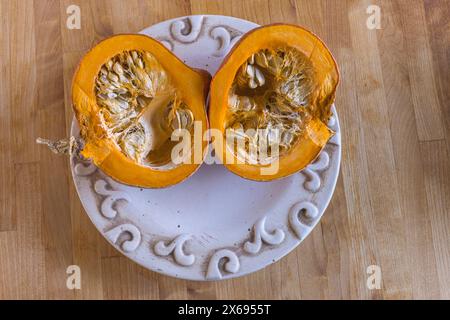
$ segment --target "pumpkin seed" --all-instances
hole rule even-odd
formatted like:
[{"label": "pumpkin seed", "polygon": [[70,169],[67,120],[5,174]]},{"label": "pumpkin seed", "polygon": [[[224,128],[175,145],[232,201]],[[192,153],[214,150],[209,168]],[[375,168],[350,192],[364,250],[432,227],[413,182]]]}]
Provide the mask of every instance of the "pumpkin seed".
[{"label": "pumpkin seed", "polygon": [[256,55],[252,54],[250,58],[248,59],[249,63],[253,65],[255,60],[254,61],[254,56]]},{"label": "pumpkin seed", "polygon": [[246,69],[247,73],[247,74],[250,78],[254,78],[255,74],[255,70],[253,65],[249,64],[248,64]]},{"label": "pumpkin seed", "polygon": [[108,75],[108,79],[113,82],[117,82],[119,81],[119,77],[114,73],[113,72],[109,72]]},{"label": "pumpkin seed", "polygon": [[265,80],[264,76],[261,71],[257,68],[255,66],[255,73],[256,81],[258,82],[259,86],[261,86],[265,84]]},{"label": "pumpkin seed", "polygon": [[171,125],[174,130],[187,128],[188,126],[192,121],[191,116],[192,118],[192,113],[189,112],[189,113],[184,110],[178,110],[176,111],[175,112],[175,117],[171,123]]},{"label": "pumpkin seed", "polygon": [[258,85],[256,81],[252,78],[249,80],[249,88],[254,89],[257,87],[258,87]]}]

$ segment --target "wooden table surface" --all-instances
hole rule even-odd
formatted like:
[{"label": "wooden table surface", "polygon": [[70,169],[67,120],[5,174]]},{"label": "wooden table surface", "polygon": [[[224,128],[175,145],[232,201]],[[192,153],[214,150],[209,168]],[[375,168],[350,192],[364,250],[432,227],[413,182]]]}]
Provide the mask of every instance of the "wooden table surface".
[{"label": "wooden table surface", "polygon": [[[200,1],[194,0],[160,1],[0,0],[0,67],[0,298],[79,299],[198,299],[275,299],[346,298],[359,299],[450,298],[450,0],[290,1]],[[190,14],[219,14],[239,17],[263,24],[282,22],[305,25],[319,35],[329,46],[340,66],[342,77],[336,102],[341,122],[343,147],[341,173],[333,199],[321,222],[301,245],[282,260],[261,271],[235,280],[201,283],[174,279],[148,271],[124,257],[107,243],[91,223],[84,211],[74,189],[67,158],[54,155],[44,148],[35,144],[36,137],[60,138],[67,136],[72,115],[69,89],[74,68],[84,52],[100,40],[115,33],[135,32],[162,20]],[[71,3],[81,7],[81,30],[70,30],[66,28],[67,8]],[[74,264],[81,267],[81,290],[68,290],[66,268]],[[381,289],[370,290],[366,285],[369,265],[378,265],[381,269]],[[366,22],[370,15],[365,11],[371,3],[381,8],[381,29],[368,29]]]}]

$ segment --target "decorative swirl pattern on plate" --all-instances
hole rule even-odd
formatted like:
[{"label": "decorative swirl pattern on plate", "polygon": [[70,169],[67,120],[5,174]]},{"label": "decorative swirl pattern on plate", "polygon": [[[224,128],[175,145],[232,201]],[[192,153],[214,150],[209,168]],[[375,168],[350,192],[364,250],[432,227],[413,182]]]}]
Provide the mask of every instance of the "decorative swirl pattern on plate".
[{"label": "decorative swirl pattern on plate", "polygon": [[218,26],[211,29],[210,34],[211,37],[219,42],[219,47],[216,52],[213,53],[214,57],[215,56],[221,57],[226,55],[229,51],[241,37],[243,35],[241,34],[237,35],[233,37],[232,37],[231,33],[224,27],[222,26]]},{"label": "decorative swirl pattern on plate", "polygon": [[270,245],[278,245],[282,243],[285,238],[285,234],[282,230],[278,228],[270,233],[266,231],[265,226],[265,222],[267,217],[263,217],[255,224],[253,228],[254,232],[254,237],[253,242],[249,241],[245,242],[243,249],[246,253],[254,254],[258,253],[261,249],[263,242]]},{"label": "decorative swirl pattern on plate", "polygon": [[[139,245],[141,241],[141,233],[137,227],[130,223],[126,223],[115,227],[105,232],[106,237],[115,244],[119,245],[122,250],[127,253],[135,251]],[[122,243],[118,243],[120,236],[125,235],[123,234],[128,234],[132,237],[128,240],[124,240]]]},{"label": "decorative swirl pattern on plate", "polygon": [[318,217],[319,215],[319,211],[317,207],[312,203],[307,201],[303,201],[297,203],[293,205],[289,213],[288,217],[290,226],[293,230],[296,236],[301,240],[305,237]]},{"label": "decorative swirl pattern on plate", "polygon": [[195,261],[195,256],[192,254],[185,254],[183,247],[186,242],[192,238],[192,235],[182,234],[173,239],[167,246],[163,241],[158,241],[154,247],[154,251],[156,255],[161,256],[167,256],[172,253],[174,258],[175,262],[183,266],[188,266],[192,265]]},{"label": "decorative swirl pattern on plate", "polygon": [[174,21],[171,25],[170,28],[171,35],[174,40],[184,43],[190,43],[195,41],[199,36],[202,28],[203,22],[203,16],[191,16],[186,18]]},{"label": "decorative swirl pattern on plate", "polygon": [[117,214],[117,210],[114,207],[117,201],[122,200],[129,201],[129,198],[127,194],[123,192],[110,189],[107,188],[108,184],[105,180],[100,179],[95,182],[94,187],[95,192],[100,195],[107,197],[103,199],[100,207],[100,211],[103,216],[109,219],[115,218]]},{"label": "decorative swirl pattern on plate", "polygon": [[305,175],[307,179],[304,184],[305,189],[312,192],[317,192],[321,185],[321,178],[318,172],[329,168],[330,158],[328,154],[325,150],[322,150],[317,159],[311,164],[305,168],[302,172]]},{"label": "decorative swirl pattern on plate", "polygon": [[75,164],[74,169],[75,174],[79,176],[88,176],[94,173],[97,169],[97,167],[91,162],[86,161],[82,161]]},{"label": "decorative swirl pattern on plate", "polygon": [[223,265],[223,271],[230,273],[235,273],[239,271],[240,265],[239,259],[237,255],[233,251],[226,249],[222,249],[217,251],[211,256],[206,274],[206,279],[211,280],[216,280],[224,278],[221,272],[219,263],[221,259],[228,259]]},{"label": "decorative swirl pattern on plate", "polygon": [[334,132],[335,130],[335,134],[329,141],[330,144],[338,146],[340,145],[340,141],[341,139],[338,125],[337,120],[335,115],[334,114],[330,117],[328,125]]}]

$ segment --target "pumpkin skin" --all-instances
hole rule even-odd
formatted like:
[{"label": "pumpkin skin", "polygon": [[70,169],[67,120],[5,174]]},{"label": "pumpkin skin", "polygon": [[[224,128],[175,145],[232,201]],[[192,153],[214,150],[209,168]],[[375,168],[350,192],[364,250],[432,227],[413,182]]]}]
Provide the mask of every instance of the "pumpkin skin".
[{"label": "pumpkin skin", "polygon": [[[72,94],[73,108],[80,127],[80,133],[84,141],[84,145],[81,154],[84,158],[90,159],[103,171],[117,181],[130,185],[151,188],[158,188],[170,186],[182,181],[191,175],[199,168],[200,164],[191,161],[191,164],[180,164],[173,168],[163,170],[140,164],[126,156],[108,135],[102,123],[99,113],[100,107],[97,101],[96,92],[96,80],[103,65],[112,58],[124,52],[136,50],[150,53],[167,73],[181,98],[188,106],[196,121],[201,121],[203,133],[208,127],[205,103],[210,80],[210,76],[206,71],[193,69],[187,66],[159,42],[147,36],[141,35],[124,34],[111,37],[102,41],[87,53],[81,61],[75,73],[72,84]],[[204,157],[208,141],[202,141],[202,156]]]},{"label": "pumpkin skin", "polygon": [[[211,82],[210,91],[209,119],[211,129],[216,129],[222,132],[223,141],[215,141],[216,150],[224,150],[215,154],[228,170],[244,178],[259,181],[268,181],[288,176],[301,170],[314,161],[334,133],[326,125],[331,115],[331,107],[334,101],[336,89],[339,82],[339,73],[337,65],[331,53],[322,41],[311,32],[299,26],[282,24],[274,24],[257,28],[244,35],[227,56]],[[235,153],[230,156],[234,158],[232,164],[226,161],[229,151],[226,147],[216,148],[226,144],[225,136],[226,124],[230,116],[229,105],[229,94],[232,87],[235,83],[235,77],[243,64],[247,63],[248,59],[262,50],[277,50],[281,47],[294,49],[308,57],[314,71],[314,90],[311,94],[311,118],[303,127],[303,131],[295,143],[286,154],[280,154],[277,173],[271,174],[262,174],[261,169],[268,166],[263,164],[239,163]]]}]

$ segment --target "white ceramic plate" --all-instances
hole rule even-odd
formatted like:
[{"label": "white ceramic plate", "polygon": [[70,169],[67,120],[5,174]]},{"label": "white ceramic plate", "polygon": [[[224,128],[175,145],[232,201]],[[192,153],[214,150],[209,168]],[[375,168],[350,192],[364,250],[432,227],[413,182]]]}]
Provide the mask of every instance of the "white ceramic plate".
[{"label": "white ceramic plate", "polygon": [[[329,124],[337,133],[323,151],[317,161],[301,172],[275,182],[254,182],[243,179],[229,172],[221,165],[204,165],[191,177],[182,183],[165,189],[144,189],[127,186],[114,181],[91,164],[72,159],[71,164],[73,177],[79,196],[88,215],[97,228],[112,245],[128,257],[148,269],[175,277],[194,280],[216,280],[241,276],[258,270],[280,259],[292,250],[305,238],[320,219],[332,196],[338,175],[341,155],[338,117],[333,106],[334,115]],[[205,69],[214,74],[227,52],[243,34],[258,26],[252,22],[225,16],[204,15],[183,17],[153,25],[141,32],[159,40],[190,66]],[[72,135],[79,133],[75,119],[72,128]]]}]

